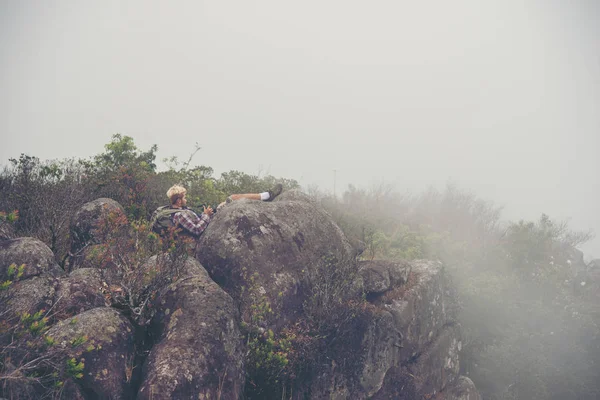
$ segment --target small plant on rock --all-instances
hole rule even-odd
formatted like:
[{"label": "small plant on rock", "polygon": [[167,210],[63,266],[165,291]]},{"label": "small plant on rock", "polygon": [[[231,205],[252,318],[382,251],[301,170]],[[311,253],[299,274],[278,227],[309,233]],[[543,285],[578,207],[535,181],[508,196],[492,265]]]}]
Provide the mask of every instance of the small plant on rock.
[{"label": "small plant on rock", "polygon": [[286,333],[277,333],[268,328],[270,320],[274,313],[271,303],[264,290],[258,283],[258,273],[249,274],[248,269],[242,268],[242,274],[249,287],[242,287],[242,297],[247,303],[248,317],[242,323],[242,329],[246,336],[248,352],[247,357],[247,392],[251,396],[269,397],[278,393],[289,382],[289,356],[292,346],[290,338]]}]

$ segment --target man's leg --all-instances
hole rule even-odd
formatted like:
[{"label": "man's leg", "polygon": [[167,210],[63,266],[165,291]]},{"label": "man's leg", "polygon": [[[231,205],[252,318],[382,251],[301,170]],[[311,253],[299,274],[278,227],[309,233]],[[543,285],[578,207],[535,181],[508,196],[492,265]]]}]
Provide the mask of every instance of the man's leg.
[{"label": "man's leg", "polygon": [[217,211],[219,210],[228,203],[230,203],[236,200],[243,199],[257,200],[261,200],[261,194],[259,193],[248,193],[246,194],[233,194],[227,197],[226,201],[225,201],[221,203],[217,206]]},{"label": "man's leg", "polygon": [[260,200],[261,200],[261,195],[258,193],[248,193],[246,194],[233,194],[229,196],[233,201],[241,199]]},{"label": "man's leg", "polygon": [[228,197],[233,201],[245,198],[246,199],[254,200],[271,201],[276,197],[282,192],[282,184],[277,184],[267,192],[259,193],[234,194],[233,194]]}]

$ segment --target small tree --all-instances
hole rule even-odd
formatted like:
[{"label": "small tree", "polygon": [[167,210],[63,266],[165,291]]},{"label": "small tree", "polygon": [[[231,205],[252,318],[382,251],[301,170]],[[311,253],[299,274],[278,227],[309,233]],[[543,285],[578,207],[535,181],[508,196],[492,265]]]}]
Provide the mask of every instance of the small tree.
[{"label": "small tree", "polygon": [[148,184],[151,177],[155,174],[156,166],[155,162],[157,146],[153,145],[147,152],[140,151],[134,143],[133,138],[119,134],[114,134],[111,141],[105,147],[105,152],[94,157],[94,162],[90,164],[89,172],[93,177],[93,181],[98,189],[98,195],[112,198],[123,205],[129,217],[135,219],[146,216],[149,212],[148,205]]}]

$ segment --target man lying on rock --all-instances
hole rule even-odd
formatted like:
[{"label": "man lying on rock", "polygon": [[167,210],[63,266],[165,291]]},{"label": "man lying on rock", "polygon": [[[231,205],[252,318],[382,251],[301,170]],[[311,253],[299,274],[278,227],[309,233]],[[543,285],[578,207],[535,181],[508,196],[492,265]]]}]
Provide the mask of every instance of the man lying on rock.
[{"label": "man lying on rock", "polygon": [[[209,206],[204,208],[203,212],[199,215],[186,207],[187,201],[186,196],[187,190],[183,186],[175,184],[167,192],[167,196],[170,201],[170,206],[159,207],[154,213],[151,219],[152,230],[163,236],[167,230],[171,228],[177,229],[181,228],[183,233],[194,238],[198,238],[206,228],[210,222],[215,211]],[[233,201],[241,199],[246,199],[264,201],[271,201],[281,193],[282,189],[282,184],[277,184],[272,188],[266,192],[258,193],[232,194],[223,202],[218,205],[217,210],[221,209],[224,205]]]}]

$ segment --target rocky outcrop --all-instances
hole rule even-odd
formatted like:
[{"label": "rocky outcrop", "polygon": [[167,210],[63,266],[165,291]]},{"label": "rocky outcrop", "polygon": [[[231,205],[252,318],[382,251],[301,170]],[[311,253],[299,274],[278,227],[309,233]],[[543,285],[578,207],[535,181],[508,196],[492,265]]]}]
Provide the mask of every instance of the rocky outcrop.
[{"label": "rocky outcrop", "polygon": [[62,319],[68,318],[90,309],[107,305],[107,301],[104,294],[104,284],[99,270],[91,268],[83,268],[74,271],[64,278],[59,281],[55,297],[54,308],[57,318]]},{"label": "rocky outcrop", "polygon": [[360,275],[363,280],[363,290],[368,295],[378,295],[388,291],[393,288],[397,287],[406,283],[412,266],[407,262],[396,262],[380,260],[374,260],[372,261],[362,261],[360,264]]},{"label": "rocky outcrop", "polygon": [[[371,304],[350,327],[351,334],[341,339],[325,357],[330,365],[313,374],[302,395],[312,398],[394,398],[396,391],[403,391],[406,399],[433,395],[449,388],[459,377],[459,357],[461,346],[460,327],[455,321],[455,310],[442,265],[436,262],[420,261],[410,263],[381,261],[360,262],[353,288],[362,288]],[[278,320],[267,327],[274,328],[288,324],[302,312],[307,296],[315,295],[303,286],[315,269],[328,257],[351,260],[353,253],[345,238],[326,213],[296,192],[288,192],[272,203],[237,201],[221,210],[201,238],[198,257],[214,279],[238,301],[242,309],[254,303],[242,301],[240,292],[254,286],[268,303],[277,307]],[[343,295],[358,298],[357,292],[350,290]],[[336,268],[338,263],[325,263],[327,268]],[[398,381],[406,383],[399,386]]]},{"label": "rocky outcrop", "polygon": [[74,215],[70,223],[71,241],[71,254],[69,262],[71,270],[81,267],[83,259],[82,252],[87,246],[103,242],[107,233],[115,234],[116,231],[126,226],[127,221],[123,207],[117,202],[111,199],[105,198],[100,198],[84,204]]},{"label": "rocky outcrop", "polygon": [[[106,198],[84,205],[72,221],[73,253],[71,266],[78,268],[66,276],[60,273],[48,248],[32,240],[11,239],[0,243],[0,275],[8,277],[8,266],[16,261],[25,265],[22,275],[0,293],[0,315],[11,315],[14,322],[22,313],[51,310],[45,337],[54,339],[53,349],[57,367],[72,359],[85,365],[81,376],[72,371],[61,381],[63,396],[79,399],[110,398],[169,399],[174,398],[237,399],[245,396],[246,358],[251,350],[240,330],[241,324],[251,322],[258,342],[271,346],[270,340],[286,330],[292,348],[287,354],[300,354],[311,346],[293,340],[311,340],[319,354],[304,354],[312,360],[303,367],[302,379],[295,381],[292,399],[397,399],[442,398],[458,400],[480,400],[477,390],[469,379],[460,376],[461,329],[455,318],[452,290],[441,263],[430,261],[394,262],[377,260],[356,262],[356,253],[328,214],[297,190],[281,194],[274,202],[236,201],[220,210],[200,239],[197,260],[175,254],[156,256],[124,273],[113,274],[123,281],[105,282],[114,267],[109,256],[99,268],[81,268],[98,264],[94,261],[104,248],[104,223],[123,230],[123,208]],[[322,300],[334,301],[339,307],[328,309],[334,322],[326,333],[299,337],[314,328],[314,315],[307,317],[311,307],[323,306]],[[0,392],[0,397],[39,395],[41,389],[24,376],[10,392]],[[42,340],[41,335],[26,333],[21,348]],[[117,303],[110,285],[121,285]],[[256,309],[260,307],[269,318],[256,318]],[[294,331],[298,324],[312,325],[311,329]]]},{"label": "rocky outcrop", "polygon": [[[346,350],[332,355],[332,367],[321,373],[314,383],[310,398],[401,399],[429,398],[451,386],[459,377],[461,342],[460,326],[455,322],[454,310],[445,287],[446,278],[441,264],[429,261],[418,261],[407,263],[374,261],[361,263],[361,274],[372,308],[364,323],[356,326],[353,339],[345,342]],[[337,367],[351,362],[353,366],[351,373]]]},{"label": "rocky outcrop", "polygon": [[152,333],[156,341],[145,363],[141,386],[138,395],[138,399],[237,399],[241,396],[244,378],[243,359],[244,355],[238,324],[238,313],[231,297],[212,281],[202,266],[196,260],[188,259],[182,269],[179,279],[160,290],[152,304],[156,312],[151,324]]},{"label": "rocky outcrop", "polygon": [[16,275],[9,274],[9,266],[14,265],[17,267],[24,265],[23,270],[18,279],[23,280],[33,276],[37,276],[43,273],[50,273],[57,276],[64,274],[62,270],[55,261],[54,254],[46,244],[37,239],[29,237],[23,237],[4,241],[0,241],[0,281],[11,280],[16,280]]},{"label": "rocky outcrop", "polygon": [[214,280],[230,294],[242,308],[242,314],[247,313],[246,303],[241,300],[241,289],[256,285],[271,305],[278,325],[294,319],[301,313],[307,293],[302,286],[312,274],[325,264],[341,264],[351,262],[353,251],[343,233],[326,212],[297,191],[282,193],[274,202],[263,202],[244,200],[236,201],[221,209],[200,238],[198,259]]},{"label": "rocky outcrop", "polygon": [[[99,271],[82,269],[66,276],[54,262],[54,256],[44,243],[32,238],[19,238],[0,243],[1,272],[11,280],[4,290],[0,290],[0,342],[4,354],[11,362],[2,366],[0,373],[9,373],[14,377],[9,385],[4,386],[5,394],[12,398],[38,398],[47,393],[49,383],[28,378],[29,370],[22,370],[23,364],[46,372],[53,365],[55,378],[47,374],[43,379],[62,384],[60,391],[69,398],[88,398],[91,392],[102,398],[126,398],[131,392],[129,383],[123,383],[117,365],[125,365],[123,357],[128,356],[133,363],[133,344],[134,338],[132,325],[114,309],[104,307],[105,303]],[[88,363],[85,377],[76,379],[60,373],[67,360],[73,357]],[[55,346],[43,343],[54,334]],[[48,326],[56,322],[50,331],[43,335]],[[11,264],[24,265],[22,269],[15,267],[9,268]],[[7,341],[14,342],[7,348]],[[73,318],[63,319],[78,314]],[[93,308],[93,312],[85,312]]]},{"label": "rocky outcrop", "polygon": [[4,312],[11,318],[19,318],[25,313],[33,314],[41,310],[47,310],[51,308],[54,303],[57,287],[59,283],[58,279],[47,274],[39,276],[35,276],[25,280],[15,282],[8,287],[4,292],[0,291],[0,300],[2,300],[2,306],[0,306],[0,312]]},{"label": "rocky outcrop", "polygon": [[114,309],[106,307],[92,309],[60,322],[55,325],[45,335],[53,339],[57,348],[63,350],[64,363],[68,359],[74,358],[78,363],[82,362],[85,366],[81,378],[76,377],[79,384],[88,397],[112,399],[131,398],[133,394],[130,382],[134,365],[134,329],[129,321]]},{"label": "rocky outcrop", "polygon": [[393,315],[397,329],[403,333],[403,346],[400,357],[404,361],[414,357],[424,346],[435,338],[446,324],[455,320],[456,316],[452,313],[453,309],[449,307],[445,284],[448,277],[443,273],[441,264],[429,261],[416,261],[411,263],[411,271],[412,275],[406,285],[397,288],[399,293],[390,293],[381,306]]},{"label": "rocky outcrop", "polygon": [[437,337],[425,346],[423,346],[423,351],[416,356],[414,364],[411,364],[408,368],[412,375],[418,377],[415,381],[415,386],[418,393],[426,396],[435,394],[443,390],[456,380],[459,375],[459,354],[462,347],[460,326],[456,324],[445,326],[439,333]]},{"label": "rocky outcrop", "polygon": [[81,269],[74,272],[68,276],[59,278],[47,273],[22,280],[17,280],[8,286],[6,290],[0,291],[0,299],[2,303],[0,311],[11,318],[21,317],[24,313],[34,314],[40,310],[51,311],[52,320],[60,320],[90,309],[106,305],[106,300],[102,291],[103,287],[99,272],[94,269]]}]

